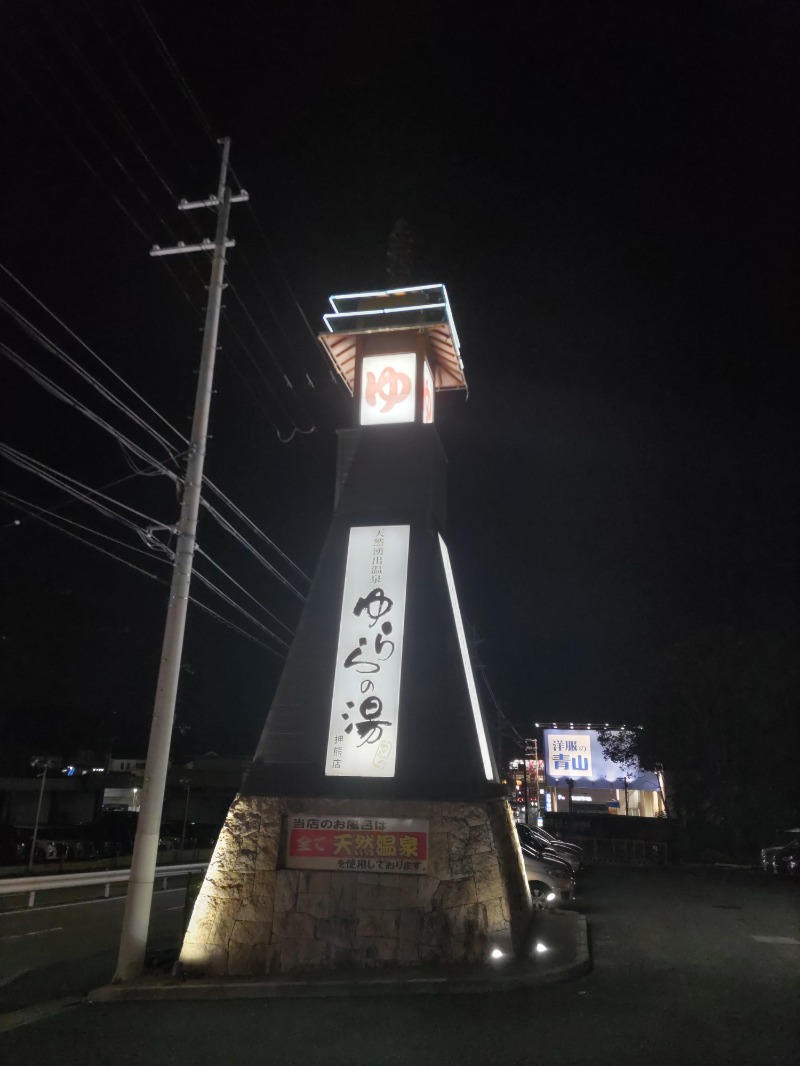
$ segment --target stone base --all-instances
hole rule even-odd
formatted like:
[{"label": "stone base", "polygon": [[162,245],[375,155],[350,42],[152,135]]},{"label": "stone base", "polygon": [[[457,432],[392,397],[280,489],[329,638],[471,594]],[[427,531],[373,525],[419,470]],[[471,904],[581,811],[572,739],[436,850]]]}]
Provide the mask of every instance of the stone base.
[{"label": "stone base", "polygon": [[[215,976],[249,976],[388,966],[483,961],[498,942],[517,950],[522,944],[530,914],[530,896],[510,809],[505,799],[472,803],[454,802],[335,800],[238,796],[233,802],[210,863],[183,944],[180,960],[188,974]],[[285,870],[285,817],[306,813],[346,817],[424,818],[430,822],[428,874]]]}]

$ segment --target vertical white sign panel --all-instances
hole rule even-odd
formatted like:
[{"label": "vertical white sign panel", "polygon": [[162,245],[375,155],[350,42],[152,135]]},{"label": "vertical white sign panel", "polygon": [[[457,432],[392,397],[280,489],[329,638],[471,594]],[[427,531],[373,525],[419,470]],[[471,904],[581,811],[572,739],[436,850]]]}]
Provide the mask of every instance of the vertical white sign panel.
[{"label": "vertical white sign panel", "polygon": [[412,352],[399,354],[368,356],[362,360],[361,381],[360,425],[378,425],[392,423],[414,422],[415,416],[416,394],[416,355]]},{"label": "vertical white sign panel", "polygon": [[434,420],[434,401],[435,391],[433,377],[429,366],[426,359],[423,364],[423,424],[432,424]]},{"label": "vertical white sign panel", "polygon": [[449,554],[443,538],[439,534],[439,540],[445,575],[451,602],[473,715],[485,778],[491,782],[497,779],[476,688],[462,619],[457,597]]},{"label": "vertical white sign panel", "polygon": [[350,530],[335,672],[325,773],[330,776],[393,777],[395,772],[410,526],[354,527]]}]

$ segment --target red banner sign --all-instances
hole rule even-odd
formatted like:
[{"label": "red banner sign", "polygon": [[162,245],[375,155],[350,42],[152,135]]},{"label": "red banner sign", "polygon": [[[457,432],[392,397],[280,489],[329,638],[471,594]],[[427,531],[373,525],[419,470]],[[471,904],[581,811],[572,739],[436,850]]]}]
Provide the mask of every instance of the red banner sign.
[{"label": "red banner sign", "polygon": [[426,872],[428,853],[428,822],[408,819],[330,818],[300,816],[290,817],[287,853],[287,867],[296,868],[422,874]]}]

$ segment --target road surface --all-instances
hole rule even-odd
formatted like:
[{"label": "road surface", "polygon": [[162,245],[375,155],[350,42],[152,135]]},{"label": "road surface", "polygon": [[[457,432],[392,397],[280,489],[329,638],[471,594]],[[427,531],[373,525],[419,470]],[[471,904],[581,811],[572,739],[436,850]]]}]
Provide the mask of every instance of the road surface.
[{"label": "road surface", "polygon": [[800,1059],[800,886],[767,880],[754,871],[702,869],[630,869],[606,867],[588,872],[577,904],[589,915],[594,957],[594,972],[574,982],[504,994],[217,1002],[81,1005],[3,1033],[0,1017],[0,1065],[21,1066],[48,1062],[100,1066],[215,1066],[228,1061],[310,1066],[523,1066],[714,1066],[719,1063],[755,1066],[795,1066]]},{"label": "road surface", "polygon": [[[0,1012],[6,1012],[38,1002],[69,995],[81,995],[109,980],[115,966],[125,899],[119,897],[0,913]],[[153,918],[151,928],[151,943],[155,951],[178,943],[181,933],[185,888],[156,892],[153,898]]]}]

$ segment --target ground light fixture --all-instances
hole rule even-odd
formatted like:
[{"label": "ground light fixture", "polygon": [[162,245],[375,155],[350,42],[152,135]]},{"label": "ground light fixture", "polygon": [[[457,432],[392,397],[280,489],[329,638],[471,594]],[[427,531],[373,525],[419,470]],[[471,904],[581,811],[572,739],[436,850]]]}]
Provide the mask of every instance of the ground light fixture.
[{"label": "ground light fixture", "polygon": [[540,954],[548,951],[549,950],[547,946],[540,942],[537,942],[536,947],[536,952]]},{"label": "ground light fixture", "polygon": [[491,953],[491,958],[496,959],[503,957],[503,952],[498,948],[494,948]]}]

